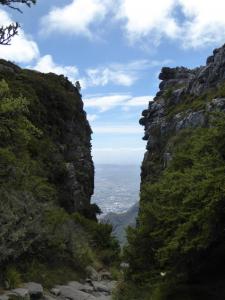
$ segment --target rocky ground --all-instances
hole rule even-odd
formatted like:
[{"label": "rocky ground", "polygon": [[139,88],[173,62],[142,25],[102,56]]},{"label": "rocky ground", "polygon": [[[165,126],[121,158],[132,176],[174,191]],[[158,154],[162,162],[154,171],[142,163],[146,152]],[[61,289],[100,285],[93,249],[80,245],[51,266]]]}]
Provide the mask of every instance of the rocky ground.
[{"label": "rocky ground", "polygon": [[0,300],[39,300],[97,300],[112,300],[112,292],[116,285],[116,281],[113,281],[109,272],[103,272],[99,273],[95,271],[92,267],[88,267],[88,273],[90,274],[90,278],[88,278],[82,282],[74,281],[69,282],[64,285],[57,285],[49,290],[45,290],[41,284],[32,282],[24,283],[21,287],[3,292],[0,296]]}]

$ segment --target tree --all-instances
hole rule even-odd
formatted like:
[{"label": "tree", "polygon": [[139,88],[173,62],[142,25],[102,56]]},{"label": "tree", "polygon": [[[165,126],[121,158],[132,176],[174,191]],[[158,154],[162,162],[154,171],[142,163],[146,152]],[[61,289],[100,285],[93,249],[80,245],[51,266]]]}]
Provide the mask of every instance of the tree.
[{"label": "tree", "polygon": [[[0,27],[0,45],[9,45],[11,41],[12,37],[18,34],[18,30],[20,26],[17,22],[15,23],[10,24],[6,26],[1,25],[3,26]],[[14,5],[18,4],[24,4],[29,7],[33,4],[37,3],[36,2],[36,0],[0,0],[0,4],[4,6],[6,6],[10,8],[18,11],[22,13],[21,9],[18,7]]]}]

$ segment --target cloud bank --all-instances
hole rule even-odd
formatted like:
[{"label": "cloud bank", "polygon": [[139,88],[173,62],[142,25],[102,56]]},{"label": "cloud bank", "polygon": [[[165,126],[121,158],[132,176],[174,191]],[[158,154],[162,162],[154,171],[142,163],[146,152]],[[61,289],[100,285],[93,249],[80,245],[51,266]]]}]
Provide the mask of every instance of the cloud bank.
[{"label": "cloud bank", "polygon": [[225,20],[224,16],[225,4],[224,0],[156,0],[90,0],[73,0],[71,3],[63,7],[53,7],[46,16],[43,17],[42,24],[42,31],[54,32],[66,34],[81,35],[91,38],[95,37],[98,30],[103,31],[106,24],[111,24],[119,26],[128,40],[132,43],[139,41],[146,41],[157,46],[164,38],[177,41],[184,47],[189,48],[194,48],[203,46],[214,43],[219,43],[225,39]]}]

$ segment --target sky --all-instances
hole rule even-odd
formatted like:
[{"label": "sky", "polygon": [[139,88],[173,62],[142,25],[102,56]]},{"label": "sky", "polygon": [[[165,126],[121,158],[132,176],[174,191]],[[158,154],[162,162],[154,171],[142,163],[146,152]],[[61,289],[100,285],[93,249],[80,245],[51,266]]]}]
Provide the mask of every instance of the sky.
[{"label": "sky", "polygon": [[206,57],[212,53],[213,49],[225,43],[225,20],[224,16],[225,6],[224,0],[91,0],[37,0],[37,4],[31,8],[21,7],[23,14],[15,10],[5,9],[0,9],[0,23],[5,25],[13,21],[18,21],[21,25],[19,35],[14,38],[10,46],[0,46],[0,57],[14,62],[23,67],[37,70],[45,73],[52,72],[66,75],[73,83],[78,79],[82,87],[81,91],[86,112],[93,131],[92,140],[94,162],[104,164],[140,164],[145,151],[146,142],[142,140],[144,130],[139,124],[139,120],[142,110],[147,108],[148,102],[152,100],[158,89],[159,82],[158,77],[160,70],[163,66],[177,66],[194,67],[205,64]]}]

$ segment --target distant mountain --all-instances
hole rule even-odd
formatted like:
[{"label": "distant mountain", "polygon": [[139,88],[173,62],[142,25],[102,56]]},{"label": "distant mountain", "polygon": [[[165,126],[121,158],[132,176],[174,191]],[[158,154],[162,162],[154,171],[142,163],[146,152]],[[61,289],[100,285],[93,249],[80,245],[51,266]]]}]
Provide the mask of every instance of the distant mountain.
[{"label": "distant mountain", "polygon": [[136,220],[136,218],[138,214],[139,207],[139,203],[137,203],[131,207],[127,212],[118,214],[116,213],[110,213],[106,215],[103,219],[103,222],[112,224],[113,226],[113,232],[115,236],[116,236],[120,243],[121,244],[125,244],[126,242],[126,228],[129,226],[135,226]]}]

